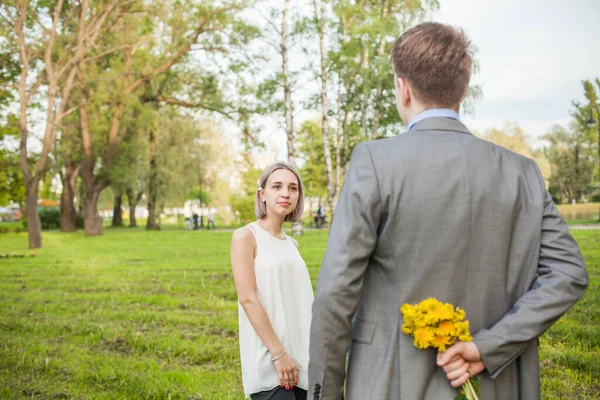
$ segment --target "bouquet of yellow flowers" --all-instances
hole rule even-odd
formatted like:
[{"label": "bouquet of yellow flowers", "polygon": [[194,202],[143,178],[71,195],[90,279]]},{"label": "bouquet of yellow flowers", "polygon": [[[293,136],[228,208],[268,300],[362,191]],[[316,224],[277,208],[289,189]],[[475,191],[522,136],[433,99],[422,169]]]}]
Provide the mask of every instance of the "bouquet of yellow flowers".
[{"label": "bouquet of yellow flowers", "polygon": [[[407,304],[402,305],[401,310],[404,317],[404,323],[402,327],[403,333],[414,337],[414,346],[420,349],[435,348],[442,352],[457,341],[468,342],[473,340],[469,330],[469,322],[465,318],[465,311],[448,303],[443,303],[434,298],[429,298],[415,305]],[[466,400],[479,400],[478,393],[478,382],[471,378],[461,387]]]}]

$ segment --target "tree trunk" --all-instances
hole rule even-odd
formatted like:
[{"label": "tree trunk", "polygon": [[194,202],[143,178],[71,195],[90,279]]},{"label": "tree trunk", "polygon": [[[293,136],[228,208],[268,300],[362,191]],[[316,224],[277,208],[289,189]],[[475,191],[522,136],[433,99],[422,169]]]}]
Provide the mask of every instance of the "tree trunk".
[{"label": "tree trunk", "polygon": [[74,204],[75,190],[76,182],[79,172],[80,166],[71,162],[71,161],[65,158],[65,172],[64,177],[62,177],[63,190],[61,195],[60,206],[60,230],[63,232],[75,232],[77,229],[77,213]]},{"label": "tree trunk", "polygon": [[28,182],[26,190],[26,200],[25,211],[27,220],[27,224],[29,241],[29,249],[42,248],[41,231],[41,223],[39,215],[37,202],[38,200],[38,182]]},{"label": "tree trunk", "polygon": [[151,129],[149,137],[150,168],[148,192],[148,216],[146,230],[160,230],[159,215],[157,215],[158,179],[158,168],[156,156],[157,148],[157,140],[158,142],[157,134]]},{"label": "tree trunk", "polygon": [[85,233],[86,236],[102,236],[102,219],[98,212],[98,202],[101,191],[107,186],[99,184],[92,184],[90,185],[84,181],[86,188],[85,192],[84,213],[83,213]]},{"label": "tree trunk", "polygon": [[313,0],[315,14],[315,18],[317,23],[319,36],[321,69],[321,91],[322,113],[322,131],[324,154],[326,169],[327,180],[328,198],[329,207],[332,215],[335,209],[336,186],[334,181],[331,151],[328,124],[327,75],[327,50],[325,44],[324,21],[325,5],[324,0],[320,0],[320,12],[317,4],[317,0]]},{"label": "tree trunk", "polygon": [[138,192],[136,196],[132,188],[127,188],[127,192],[129,211],[129,227],[137,227],[137,223],[136,219],[135,210],[143,194],[143,191]]},{"label": "tree trunk", "polygon": [[123,194],[119,194],[114,196],[114,204],[113,211],[112,226],[115,227],[122,227],[123,225],[122,212],[122,200]]},{"label": "tree trunk", "polygon": [[137,227],[137,223],[135,211],[135,207],[130,207],[129,212],[129,226],[130,228]]},{"label": "tree trunk", "polygon": [[289,79],[289,73],[288,50],[287,44],[288,40],[288,15],[291,3],[291,0],[285,0],[285,7],[283,12],[282,25],[282,35],[281,50],[283,65],[284,104],[286,128],[288,159],[288,163],[294,167],[296,166],[293,124],[293,111],[291,97],[291,89]]},{"label": "tree trunk", "polygon": [[148,202],[148,217],[147,221],[146,230],[160,230],[159,217],[157,214],[157,210],[156,191],[151,189],[150,189],[149,193]]}]

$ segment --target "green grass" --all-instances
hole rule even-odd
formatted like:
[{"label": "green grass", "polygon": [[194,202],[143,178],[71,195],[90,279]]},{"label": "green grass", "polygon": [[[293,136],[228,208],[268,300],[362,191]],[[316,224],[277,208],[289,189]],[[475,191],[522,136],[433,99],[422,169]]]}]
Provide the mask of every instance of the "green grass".
[{"label": "green grass", "polygon": [[[147,232],[142,229],[105,229],[105,236],[86,238],[82,233],[64,234],[55,231],[43,233],[44,248],[37,250],[34,257],[0,259],[0,399],[243,399],[237,333],[237,302],[229,264],[230,232],[168,230],[159,232]],[[573,232],[582,248],[592,279],[590,288],[583,299],[541,339],[543,399],[596,399],[600,390],[600,230]],[[327,231],[307,231],[298,241],[315,285],[327,238]],[[0,252],[28,254],[26,233],[0,234]]]}]

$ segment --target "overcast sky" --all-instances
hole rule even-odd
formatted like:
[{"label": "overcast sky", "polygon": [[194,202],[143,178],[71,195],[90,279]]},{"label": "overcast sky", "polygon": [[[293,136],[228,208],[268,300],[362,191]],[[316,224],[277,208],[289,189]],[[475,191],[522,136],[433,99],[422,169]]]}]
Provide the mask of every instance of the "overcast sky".
[{"label": "overcast sky", "polygon": [[478,49],[476,56],[481,69],[474,81],[483,87],[483,99],[476,103],[474,115],[462,118],[470,128],[482,131],[494,127],[501,127],[507,121],[518,123],[533,139],[543,134],[555,123],[568,124],[572,100],[584,100],[581,80],[600,78],[600,0],[440,0],[440,10],[434,14],[434,20],[462,27]]}]

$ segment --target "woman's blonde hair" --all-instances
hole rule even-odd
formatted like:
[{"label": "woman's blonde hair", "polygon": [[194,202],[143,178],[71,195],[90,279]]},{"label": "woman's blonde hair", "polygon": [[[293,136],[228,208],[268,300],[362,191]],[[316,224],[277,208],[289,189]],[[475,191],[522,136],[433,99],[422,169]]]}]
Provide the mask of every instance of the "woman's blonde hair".
[{"label": "woman's blonde hair", "polygon": [[288,164],[283,162],[276,162],[264,170],[258,182],[258,186],[256,191],[255,210],[255,214],[258,219],[264,218],[267,214],[266,206],[260,197],[259,190],[264,190],[267,181],[270,175],[277,170],[286,169],[293,173],[296,177],[298,181],[298,200],[295,209],[285,217],[285,222],[298,222],[303,214],[304,204],[304,190],[301,178],[299,174],[295,168]]}]

